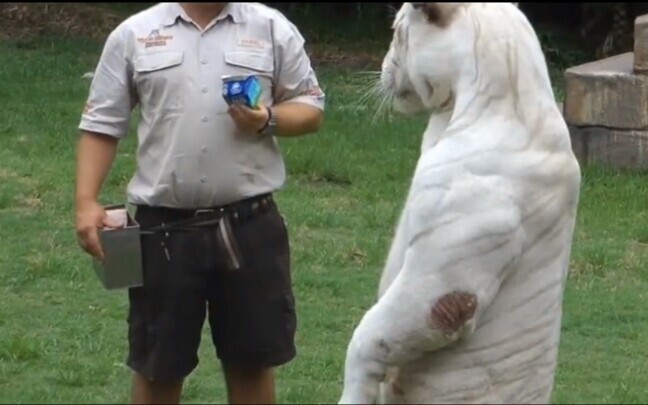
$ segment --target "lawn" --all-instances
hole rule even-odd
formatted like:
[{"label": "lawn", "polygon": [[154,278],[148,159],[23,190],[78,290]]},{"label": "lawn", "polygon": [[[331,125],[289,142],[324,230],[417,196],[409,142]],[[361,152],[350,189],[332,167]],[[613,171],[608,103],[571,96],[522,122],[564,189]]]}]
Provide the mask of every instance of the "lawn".
[{"label": "lawn", "polygon": [[[0,403],[104,403],[129,402],[130,374],[123,364],[126,353],[126,294],[103,290],[93,272],[89,258],[77,247],[73,230],[73,204],[76,128],[89,86],[80,76],[94,66],[101,44],[78,40],[53,39],[0,43],[0,177]],[[332,403],[339,398],[345,347],[356,323],[375,298],[380,271],[418,153],[419,141],[425,123],[421,118],[386,117],[372,124],[371,110],[357,103],[367,84],[366,76],[331,68],[318,70],[328,96],[326,125],[318,135],[282,142],[290,180],[276,197],[289,223],[299,318],[298,359],[280,370],[278,388],[280,403]],[[648,294],[648,184],[644,176],[589,168],[585,172],[570,278],[565,298],[563,335],[554,403],[642,403],[648,396],[648,317],[645,304]],[[224,403],[224,385],[206,332],[201,350],[201,365],[188,381],[183,400],[188,403]],[[100,200],[104,203],[123,202],[125,187],[134,168],[135,136],[130,136],[123,144]]]}]

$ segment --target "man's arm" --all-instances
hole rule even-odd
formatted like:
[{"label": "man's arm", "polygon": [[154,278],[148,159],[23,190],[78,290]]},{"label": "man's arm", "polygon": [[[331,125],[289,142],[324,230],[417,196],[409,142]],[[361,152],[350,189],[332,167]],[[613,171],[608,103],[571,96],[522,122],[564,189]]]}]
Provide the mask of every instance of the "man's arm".
[{"label": "man's arm", "polygon": [[105,45],[93,78],[87,103],[79,127],[81,131],[77,154],[77,183],[75,199],[79,202],[87,200],[96,201],[102,185],[115,158],[118,142],[128,134],[131,113],[136,101],[131,78],[131,68],[126,55],[126,43],[121,25],[109,35]]},{"label": "man's arm", "polygon": [[[272,107],[272,113],[276,120],[276,129],[274,135],[278,137],[297,137],[308,134],[317,132],[323,123],[324,115],[321,109],[310,105],[289,100]],[[229,113],[240,129],[254,133],[260,132],[269,124],[270,112],[266,107],[256,109],[252,109],[243,105],[235,105],[230,107]]]},{"label": "man's arm", "polygon": [[77,156],[76,184],[75,201],[78,206],[88,202],[96,202],[98,198],[101,188],[106,178],[115,158],[119,140],[114,137],[87,131],[82,131],[80,139],[78,143]]},{"label": "man's arm", "polygon": [[276,116],[277,122],[277,136],[292,137],[317,132],[323,124],[324,118],[325,94],[319,85],[317,77],[311,65],[310,59],[305,49],[305,41],[296,26],[284,18],[278,18],[274,21],[276,70],[275,75],[275,88],[273,112]]},{"label": "man's arm", "polygon": [[295,137],[307,134],[316,133],[322,126],[324,119],[324,114],[321,109],[308,104],[287,101],[274,106],[273,111],[277,118],[277,128],[276,135],[280,137]]},{"label": "man's arm", "polygon": [[130,115],[136,100],[131,81],[131,68],[126,56],[126,42],[123,36],[123,25],[109,35],[93,78],[87,103],[79,127],[81,134],[78,144],[75,198],[76,214],[76,230],[80,245],[87,252],[101,260],[103,255],[98,236],[98,229],[108,226],[114,226],[99,203],[98,198],[102,186],[114,161],[119,140],[127,136],[130,120]]},{"label": "man's arm", "polygon": [[[275,63],[274,85],[272,113],[276,123],[274,135],[278,137],[297,137],[318,132],[324,121],[325,94],[320,87],[315,73],[311,66],[310,60],[304,47],[305,41],[295,26],[281,15],[274,20],[274,34]],[[254,133],[264,129],[268,123],[269,113],[266,108],[252,109],[242,106],[232,106],[229,111],[230,115],[241,129]]]},{"label": "man's arm", "polygon": [[[275,63],[272,112],[275,123],[274,135],[278,137],[296,137],[317,132],[323,124],[324,120],[325,94],[319,85],[318,80],[304,46],[305,41],[296,27],[278,12],[273,21],[273,46],[275,57]],[[232,106],[229,110],[230,115],[240,129],[254,133],[264,129],[269,122],[269,112],[267,108],[253,109],[242,106]]]}]

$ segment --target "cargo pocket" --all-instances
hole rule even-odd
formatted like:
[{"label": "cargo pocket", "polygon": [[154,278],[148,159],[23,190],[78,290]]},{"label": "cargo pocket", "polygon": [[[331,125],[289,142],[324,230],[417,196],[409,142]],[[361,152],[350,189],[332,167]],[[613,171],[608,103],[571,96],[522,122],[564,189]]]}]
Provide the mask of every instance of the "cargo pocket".
[{"label": "cargo pocket", "polygon": [[289,340],[293,340],[296,332],[297,326],[297,319],[295,299],[293,293],[287,293],[284,297],[285,301],[284,308],[284,319],[287,336]]},{"label": "cargo pocket", "polygon": [[257,52],[242,50],[224,51],[225,70],[224,75],[233,76],[246,76],[253,75],[257,77],[262,89],[260,101],[263,105],[268,105],[272,103],[272,94],[274,70],[274,58],[270,52]]},{"label": "cargo pocket", "polygon": [[254,74],[271,77],[274,70],[273,56],[269,53],[263,52],[255,52],[239,50],[229,51],[224,53],[225,62],[227,66],[227,75],[247,75]]},{"label": "cargo pocket", "polygon": [[146,103],[146,105],[153,105],[153,108],[165,110],[182,110],[185,104],[184,101],[186,92],[183,86],[185,82],[182,66],[184,59],[184,51],[159,51],[161,52],[146,53],[135,57],[133,61],[134,77],[134,82],[140,93],[142,98],[148,100],[154,100],[156,103]]}]

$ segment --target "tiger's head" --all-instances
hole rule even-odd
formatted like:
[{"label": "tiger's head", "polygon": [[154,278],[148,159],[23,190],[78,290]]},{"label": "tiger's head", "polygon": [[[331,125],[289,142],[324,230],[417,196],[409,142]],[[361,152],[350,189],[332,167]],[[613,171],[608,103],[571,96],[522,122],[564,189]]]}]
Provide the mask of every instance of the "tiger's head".
[{"label": "tiger's head", "polygon": [[[401,113],[418,113],[416,112],[450,109],[454,103],[458,79],[476,75],[479,69],[503,69],[500,63],[506,64],[507,50],[495,48],[497,40],[504,38],[508,41],[516,33],[509,27],[497,27],[498,19],[500,25],[507,24],[507,19],[519,20],[520,14],[516,3],[403,3],[393,22],[393,36],[388,50],[382,62],[381,81],[383,89],[392,96],[394,109]],[[502,55],[487,55],[490,60],[487,64],[482,56],[488,52]],[[481,64],[493,65],[495,66],[476,66]],[[521,31],[519,35],[527,35]],[[509,80],[502,74],[503,79]]]}]

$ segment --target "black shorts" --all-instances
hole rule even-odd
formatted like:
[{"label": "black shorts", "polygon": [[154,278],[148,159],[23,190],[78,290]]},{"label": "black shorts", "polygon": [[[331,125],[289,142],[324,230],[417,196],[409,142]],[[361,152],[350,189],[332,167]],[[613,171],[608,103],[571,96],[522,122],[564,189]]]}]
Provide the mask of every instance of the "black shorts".
[{"label": "black shorts", "polygon": [[[271,196],[267,195],[226,206],[224,211],[229,217],[235,246],[239,267],[235,268],[228,250],[223,248],[218,226],[204,226],[198,230],[142,234],[144,281],[143,287],[129,289],[129,347],[128,366],[136,372],[151,379],[162,380],[179,380],[190,374],[198,364],[198,350],[205,318],[209,321],[217,356],[222,362],[247,367],[272,367],[287,363],[296,356],[294,340],[297,322],[290,270],[290,253],[287,229],[284,220]],[[143,230],[197,216],[194,211],[139,206],[135,217]],[[209,219],[212,214],[202,212],[200,218]]]}]

